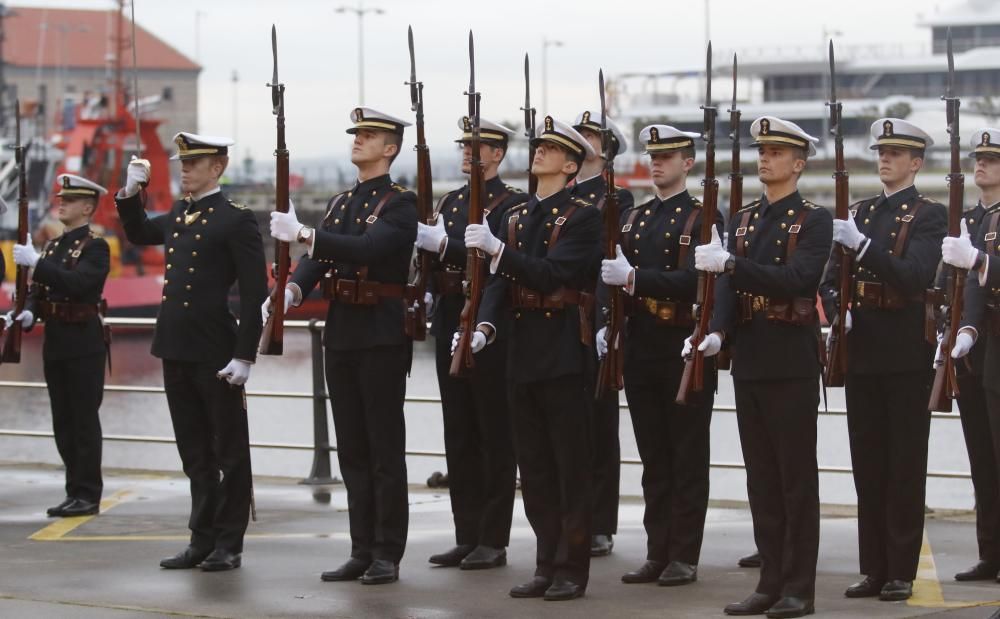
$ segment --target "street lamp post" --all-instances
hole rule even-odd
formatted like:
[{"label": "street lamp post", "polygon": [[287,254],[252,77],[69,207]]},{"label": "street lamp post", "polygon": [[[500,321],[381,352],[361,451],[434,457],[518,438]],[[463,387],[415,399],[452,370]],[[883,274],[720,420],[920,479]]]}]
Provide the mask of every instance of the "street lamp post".
[{"label": "street lamp post", "polygon": [[543,38],[542,45],[542,60],[541,64],[542,82],[542,105],[541,109],[544,114],[549,114],[548,103],[547,63],[547,49],[550,47],[562,47],[563,43],[560,41]]},{"label": "street lamp post", "polygon": [[384,14],[384,10],[377,8],[363,8],[363,0],[358,0],[358,4],[356,7],[348,6],[341,6],[335,9],[335,13],[355,13],[358,19],[358,77],[359,105],[364,105],[364,56],[363,19],[366,13]]},{"label": "street lamp post", "polygon": [[[233,119],[232,138],[238,145],[238,107],[239,93],[238,89],[239,83],[238,72],[234,69],[232,73],[231,79],[233,87],[233,110],[232,115]],[[233,168],[236,173],[234,177],[238,175],[239,169],[239,161],[236,150],[236,146],[234,144],[232,161],[236,164]]]}]

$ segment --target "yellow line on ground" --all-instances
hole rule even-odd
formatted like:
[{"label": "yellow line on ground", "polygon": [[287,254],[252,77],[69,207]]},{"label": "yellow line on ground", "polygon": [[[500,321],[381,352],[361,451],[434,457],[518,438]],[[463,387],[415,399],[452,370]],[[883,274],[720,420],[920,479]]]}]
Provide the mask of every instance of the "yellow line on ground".
[{"label": "yellow line on ground", "polygon": [[[30,541],[58,541],[77,528],[96,517],[97,515],[66,518],[62,518],[29,536]],[[101,501],[100,512],[105,513],[120,503],[131,494],[131,490],[121,490]]]},{"label": "yellow line on ground", "polygon": [[966,608],[996,606],[1000,606],[1000,601],[948,601],[944,600],[942,588],[938,575],[932,549],[925,529],[923,535],[922,545],[918,565],[917,576],[913,584],[913,596],[907,601],[907,605],[929,608]]}]

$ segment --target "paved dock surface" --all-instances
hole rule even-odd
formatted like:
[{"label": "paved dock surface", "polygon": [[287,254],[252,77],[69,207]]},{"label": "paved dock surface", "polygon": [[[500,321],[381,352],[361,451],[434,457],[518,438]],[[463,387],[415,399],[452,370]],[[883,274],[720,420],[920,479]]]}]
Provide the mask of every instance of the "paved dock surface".
[{"label": "paved dock surface", "polygon": [[[427,556],[451,547],[453,534],[448,493],[413,486],[410,496],[410,536],[398,583],[380,586],[320,582],[319,574],[340,564],[350,552],[344,487],[330,486],[325,496],[314,497],[315,489],[284,478],[255,479],[258,521],[250,525],[242,569],[221,573],[160,570],[158,560],[186,546],[187,480],[177,475],[107,471],[103,512],[94,518],[46,519],[43,509],[62,500],[62,471],[41,465],[0,464],[0,617],[60,618],[193,617],[354,617],[392,618],[539,617],[721,617],[724,604],[741,599],[755,588],[757,571],[735,567],[737,557],[753,550],[751,518],[746,507],[713,506],[709,513],[697,584],[675,588],[620,583],[621,574],[641,564],[645,556],[641,501],[623,499],[613,555],[593,560],[586,598],[569,602],[510,599],[506,593],[511,586],[530,579],[533,571],[534,539],[518,501],[507,568],[475,572],[429,566]],[[856,521],[850,508],[824,507],[816,601],[817,614],[828,617],[991,617],[1000,608],[1000,583],[956,583],[951,576],[976,560],[975,530],[971,514],[938,512],[929,516],[915,595],[908,603],[844,599],[843,590],[857,579]]]}]

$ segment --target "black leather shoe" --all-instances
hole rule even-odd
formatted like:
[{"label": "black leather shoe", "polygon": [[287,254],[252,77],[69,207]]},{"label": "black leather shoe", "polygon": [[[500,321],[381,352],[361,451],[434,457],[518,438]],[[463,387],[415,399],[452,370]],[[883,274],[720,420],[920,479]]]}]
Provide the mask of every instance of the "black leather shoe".
[{"label": "black leather shoe", "polygon": [[655,582],[668,565],[664,562],[648,560],[636,570],[628,572],[621,577],[622,582],[629,584],[648,583]]},{"label": "black leather shoe", "polygon": [[660,575],[657,581],[660,586],[678,586],[692,583],[697,580],[697,566],[677,561],[671,561]]},{"label": "black leather shoe", "polygon": [[612,535],[594,535],[592,538],[590,553],[592,557],[605,556],[610,555],[614,546]]},{"label": "black leather shoe", "polygon": [[585,593],[585,587],[564,579],[557,578],[549,588],[545,590],[543,598],[548,601],[565,601],[583,597]]},{"label": "black leather shoe", "polygon": [[877,596],[885,583],[884,579],[870,576],[866,576],[863,580],[852,585],[845,590],[845,596],[849,598],[855,598],[872,597]]},{"label": "black leather shoe", "polygon": [[760,553],[755,551],[755,552],[739,558],[738,561],[738,566],[742,568],[759,568],[762,562]]},{"label": "black leather shoe", "polygon": [[513,587],[509,592],[510,597],[517,598],[534,598],[543,597],[551,585],[552,581],[540,576],[535,576],[532,580],[526,583]]},{"label": "black leather shoe", "polygon": [[70,497],[66,497],[61,503],[55,506],[48,508],[46,511],[47,516],[52,517],[57,517],[62,515],[62,510],[76,500]]},{"label": "black leather shoe", "polygon": [[398,565],[391,561],[383,559],[375,559],[364,573],[361,578],[362,583],[368,585],[386,584],[398,581],[399,570]]},{"label": "black leather shoe", "polygon": [[235,569],[241,567],[241,554],[222,549],[215,549],[202,561],[200,566],[202,570],[208,572],[225,571]]},{"label": "black leather shoe", "polygon": [[321,576],[321,580],[325,582],[352,581],[359,579],[367,570],[372,562],[351,557],[347,562],[346,562],[335,570],[322,572]]},{"label": "black leather shoe", "polygon": [[94,515],[99,514],[99,503],[81,499],[76,499],[62,509],[57,515],[64,517],[74,517]]},{"label": "black leather shoe", "polygon": [[476,547],[470,544],[461,544],[454,547],[446,552],[432,555],[429,559],[429,562],[436,565],[447,567],[455,567],[460,565],[463,559],[471,553]]},{"label": "black leather shoe", "polygon": [[912,581],[892,580],[884,584],[879,594],[879,599],[883,601],[900,601],[908,599],[912,596]]},{"label": "black leather shoe", "polygon": [[766,613],[778,600],[777,596],[773,596],[761,593],[755,592],[744,600],[740,602],[728,604],[724,609],[726,615],[740,616],[757,615]]},{"label": "black leather shoe", "polygon": [[168,569],[190,569],[198,566],[211,552],[210,550],[200,550],[189,546],[173,556],[162,559],[159,564],[161,568]]},{"label": "black leather shoe", "polygon": [[980,560],[977,564],[966,570],[956,573],[954,577],[955,581],[967,581],[990,580],[996,579],[1000,568],[996,563]]},{"label": "black leather shoe", "polygon": [[814,601],[790,596],[782,598],[767,610],[766,616],[771,619],[781,619],[801,617],[814,613]]},{"label": "black leather shoe", "polygon": [[465,570],[474,570],[495,568],[506,565],[507,561],[506,549],[502,548],[496,548],[479,545],[460,562],[460,569]]}]

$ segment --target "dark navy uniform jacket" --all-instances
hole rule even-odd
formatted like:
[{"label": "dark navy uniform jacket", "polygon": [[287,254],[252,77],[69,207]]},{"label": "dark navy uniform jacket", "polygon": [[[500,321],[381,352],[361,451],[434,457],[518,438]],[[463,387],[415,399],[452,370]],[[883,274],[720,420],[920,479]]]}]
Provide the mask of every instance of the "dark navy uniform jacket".
[{"label": "dark navy uniform jacket", "polygon": [[[177,200],[167,214],[148,218],[139,194],[125,199],[115,198],[127,239],[135,245],[164,245],[166,263],[162,298],[151,353],[160,358],[176,361],[214,363],[222,367],[232,358],[255,361],[261,332],[260,307],[267,295],[267,276],[262,240],[254,214],[249,209],[230,200],[220,191],[192,203],[187,200]],[[241,320],[239,324],[229,309],[229,292],[233,285],[238,283]]]}]

